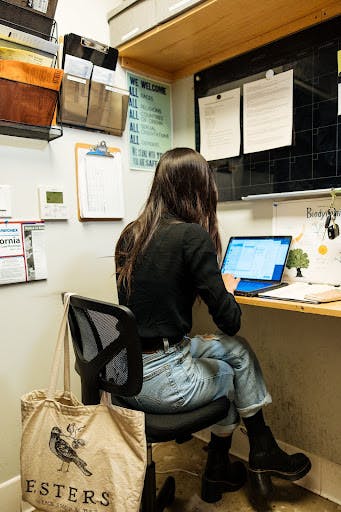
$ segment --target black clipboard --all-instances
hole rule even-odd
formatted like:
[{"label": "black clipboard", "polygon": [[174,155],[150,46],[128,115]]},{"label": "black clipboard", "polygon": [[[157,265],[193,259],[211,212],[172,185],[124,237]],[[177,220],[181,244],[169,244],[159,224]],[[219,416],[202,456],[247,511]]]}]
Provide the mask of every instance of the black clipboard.
[{"label": "black clipboard", "polygon": [[118,50],[114,48],[89,38],[71,33],[64,35],[64,42],[62,62],[62,66],[64,69],[65,55],[67,54],[90,61],[95,65],[101,67],[114,71],[116,68],[118,57]]}]

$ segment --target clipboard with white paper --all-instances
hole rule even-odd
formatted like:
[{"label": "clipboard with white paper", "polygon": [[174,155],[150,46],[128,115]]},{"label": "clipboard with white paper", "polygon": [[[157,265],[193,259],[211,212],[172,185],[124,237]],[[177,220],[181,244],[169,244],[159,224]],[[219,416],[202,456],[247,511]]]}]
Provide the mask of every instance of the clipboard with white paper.
[{"label": "clipboard with white paper", "polygon": [[78,210],[78,217],[80,221],[95,220],[112,220],[124,218],[124,204],[122,174],[121,151],[117,148],[107,148],[106,144],[103,140],[100,144],[94,147],[87,144],[80,143],[76,144],[76,168],[77,188]]}]

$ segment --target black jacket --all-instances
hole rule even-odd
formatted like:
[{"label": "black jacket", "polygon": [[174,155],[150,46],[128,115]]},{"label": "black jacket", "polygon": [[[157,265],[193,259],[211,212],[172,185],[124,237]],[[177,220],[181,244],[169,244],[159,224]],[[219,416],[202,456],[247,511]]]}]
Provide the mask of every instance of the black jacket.
[{"label": "black jacket", "polygon": [[118,290],[120,303],[130,308],[136,317],[139,334],[142,338],[167,337],[181,337],[189,332],[192,326],[192,309],[195,299],[199,295],[207,305],[212,318],[221,331],[229,335],[233,335],[237,333],[240,327],[241,311],[233,295],[227,292],[223,282],[217,260],[217,255],[209,234],[199,224],[181,223],[168,223],[160,226],[146,250],[135,266],[132,283],[132,291],[128,298],[125,289]]}]

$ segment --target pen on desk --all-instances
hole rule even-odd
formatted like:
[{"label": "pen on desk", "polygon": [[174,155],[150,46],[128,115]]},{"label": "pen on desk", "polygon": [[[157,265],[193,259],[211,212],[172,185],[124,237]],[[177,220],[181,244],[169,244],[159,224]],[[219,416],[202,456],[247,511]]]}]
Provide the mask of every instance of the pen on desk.
[{"label": "pen on desk", "polygon": [[307,284],[309,285],[322,284],[335,287],[339,287],[341,286],[340,284],[328,283],[320,283],[308,282]]}]

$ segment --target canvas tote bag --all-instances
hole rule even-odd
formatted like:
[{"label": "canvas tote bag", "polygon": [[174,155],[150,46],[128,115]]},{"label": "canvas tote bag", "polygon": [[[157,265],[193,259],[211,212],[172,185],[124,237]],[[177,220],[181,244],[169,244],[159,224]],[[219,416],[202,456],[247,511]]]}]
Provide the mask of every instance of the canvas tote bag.
[{"label": "canvas tote bag", "polygon": [[[97,405],[85,406],[70,392],[69,332],[67,325],[69,297],[67,297],[54,355],[50,381],[48,390],[35,390],[21,397],[22,425],[21,454],[20,452],[22,499],[42,512],[138,512],[143,487],[146,464],[146,446],[144,413],[111,405],[110,394],[103,392],[101,403]],[[64,391],[56,391],[64,346]]]}]

